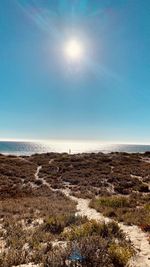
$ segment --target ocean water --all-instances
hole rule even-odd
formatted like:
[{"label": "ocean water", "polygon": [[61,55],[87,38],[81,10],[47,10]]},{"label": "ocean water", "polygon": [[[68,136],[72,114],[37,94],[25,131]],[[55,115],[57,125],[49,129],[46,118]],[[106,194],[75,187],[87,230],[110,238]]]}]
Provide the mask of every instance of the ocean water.
[{"label": "ocean water", "polygon": [[58,141],[40,142],[36,142],[8,141],[0,141],[0,153],[4,154],[21,155],[29,155],[37,153],[56,152],[61,152],[59,153],[65,152],[74,154],[75,153],[101,152],[105,153],[114,152],[125,152],[132,153],[136,152],[143,153],[146,151],[150,151],[150,145],[139,145],[115,144],[101,144],[100,142],[90,141]]}]

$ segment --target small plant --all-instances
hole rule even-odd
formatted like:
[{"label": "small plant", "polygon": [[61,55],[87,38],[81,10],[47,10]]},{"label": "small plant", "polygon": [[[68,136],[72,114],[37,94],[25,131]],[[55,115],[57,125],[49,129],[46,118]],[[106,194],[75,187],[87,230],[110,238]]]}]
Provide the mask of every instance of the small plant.
[{"label": "small plant", "polygon": [[141,224],[140,226],[142,230],[146,232],[150,232],[150,224]]},{"label": "small plant", "polygon": [[133,250],[129,247],[124,245],[123,247],[121,244],[111,244],[108,250],[110,257],[115,267],[122,267],[126,266],[126,265],[130,259],[133,255]]},{"label": "small plant", "polygon": [[103,213],[104,216],[114,218],[115,220],[122,221],[129,225],[134,224],[139,226],[142,225],[149,225],[150,223],[150,207],[149,203],[144,205],[144,203],[148,202],[150,197],[141,195],[138,193],[128,197],[119,197],[115,196],[107,197],[93,198],[90,203],[90,207],[91,207],[102,213]]},{"label": "small plant", "polygon": [[74,226],[68,231],[62,234],[63,237],[68,239],[69,240],[73,241],[74,240],[78,240],[91,236],[100,236],[107,239],[114,238],[121,238],[121,240],[124,236],[124,235],[117,224],[118,223],[112,222],[107,224],[103,223],[100,223],[94,220],[92,220],[85,223],[80,226]]},{"label": "small plant", "polygon": [[[7,267],[18,266],[16,265],[24,264],[26,261],[26,257],[27,255],[23,252],[21,251],[23,250],[18,250],[14,249],[10,248],[12,249],[9,249],[9,253],[2,253],[0,256],[0,266]],[[1,264],[2,262],[2,266]]]},{"label": "small plant", "polygon": [[60,234],[66,227],[78,225],[87,221],[87,219],[86,217],[74,216],[76,215],[71,213],[67,215],[52,216],[47,218],[42,226],[43,230],[47,232],[51,232],[53,234]]},{"label": "small plant", "polygon": [[65,226],[65,224],[63,216],[59,216],[61,217],[50,217],[47,219],[46,220],[43,226],[43,230],[45,230],[47,232],[51,232],[53,234],[60,234],[63,230]]},{"label": "small plant", "polygon": [[114,208],[118,208],[129,207],[129,202],[127,198],[124,197],[120,197],[115,196],[111,197],[103,197],[97,200],[97,204],[101,206]]}]

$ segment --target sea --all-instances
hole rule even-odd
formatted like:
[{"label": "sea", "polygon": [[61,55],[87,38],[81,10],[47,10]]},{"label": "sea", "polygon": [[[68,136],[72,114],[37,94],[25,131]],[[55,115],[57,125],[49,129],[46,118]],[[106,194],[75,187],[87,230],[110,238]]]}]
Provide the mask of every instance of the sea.
[{"label": "sea", "polygon": [[0,141],[0,152],[1,154],[22,155],[30,155],[38,153],[42,153],[55,152],[62,153],[64,152],[72,154],[83,153],[88,153],[92,152],[96,153],[101,152],[105,153],[116,152],[140,153],[143,153],[147,151],[150,151],[150,145],[128,144],[103,144],[99,142],[95,141],[79,141],[53,140],[51,141]]}]

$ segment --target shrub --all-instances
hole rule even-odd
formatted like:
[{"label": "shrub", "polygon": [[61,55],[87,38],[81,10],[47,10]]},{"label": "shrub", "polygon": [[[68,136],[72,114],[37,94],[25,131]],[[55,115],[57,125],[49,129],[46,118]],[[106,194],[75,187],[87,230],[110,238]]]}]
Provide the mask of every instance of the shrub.
[{"label": "shrub", "polygon": [[108,240],[98,236],[91,236],[89,237],[83,238],[78,244],[79,249],[81,253],[81,254],[85,259],[83,266],[90,267],[113,267],[111,260],[111,259],[108,254],[108,250],[109,244]]},{"label": "shrub", "polygon": [[146,232],[150,232],[150,224],[141,224],[140,226],[142,230]]},{"label": "shrub", "polygon": [[118,267],[122,267],[126,266],[126,265],[131,257],[133,256],[133,250],[128,246],[122,246],[121,244],[117,244],[113,243],[115,244],[111,244],[108,250],[110,257],[114,265],[114,266]]},{"label": "shrub", "polygon": [[120,197],[114,196],[112,197],[103,197],[97,200],[97,204],[101,206],[116,208],[120,208],[127,207],[129,206],[129,202],[127,198],[123,197]]},{"label": "shrub", "polygon": [[0,266],[7,267],[18,266],[16,265],[24,264],[26,260],[26,256],[27,256],[25,252],[22,252],[22,250],[10,249],[9,248],[9,253],[4,253],[0,254]]},{"label": "shrub", "polygon": [[145,192],[145,193],[149,192],[149,188],[148,184],[141,184],[139,187],[139,192]]},{"label": "shrub", "polygon": [[104,216],[114,218],[115,220],[122,221],[128,224],[134,224],[139,225],[143,224],[148,225],[150,224],[150,218],[149,213],[150,215],[150,209],[149,204],[144,205],[144,203],[148,202],[149,201],[149,197],[147,196],[143,196],[138,193],[127,198],[114,196],[115,197],[102,197],[98,199],[96,198],[92,199],[90,203],[90,207],[94,208],[98,211],[104,214]]},{"label": "shrub", "polygon": [[51,232],[53,234],[59,234],[63,231],[65,227],[69,227],[71,225],[79,225],[84,222],[87,221],[86,217],[75,216],[75,215],[71,213],[67,215],[52,216],[47,218],[45,221],[44,225],[42,226],[43,230]]},{"label": "shrub", "polygon": [[124,236],[117,223],[113,222],[107,224],[103,223],[100,223],[94,220],[92,220],[85,223],[80,226],[74,226],[68,231],[62,234],[64,235],[61,235],[71,241],[75,240],[79,240],[90,236],[100,236],[104,238],[115,238],[115,237],[119,238],[123,238]]},{"label": "shrub", "polygon": [[22,249],[22,248],[26,241],[26,234],[22,227],[22,225],[13,221],[9,221],[9,219],[6,224],[5,222],[5,229],[6,231],[4,235],[4,239],[6,240],[6,247],[10,247],[17,250]]},{"label": "shrub", "polygon": [[43,230],[45,230],[47,232],[51,232],[53,234],[59,234],[64,230],[65,224],[64,217],[62,216],[59,216],[55,217],[51,217],[47,218],[43,226]]}]

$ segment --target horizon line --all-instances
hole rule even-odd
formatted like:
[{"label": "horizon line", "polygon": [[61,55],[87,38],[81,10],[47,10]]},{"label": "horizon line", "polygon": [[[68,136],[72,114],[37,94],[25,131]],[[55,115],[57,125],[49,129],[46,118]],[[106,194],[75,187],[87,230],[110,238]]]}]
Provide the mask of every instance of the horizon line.
[{"label": "horizon line", "polygon": [[124,141],[102,141],[98,139],[66,139],[34,139],[24,139],[6,138],[0,138],[0,142],[34,142],[43,143],[47,143],[47,144],[51,142],[59,142],[63,143],[65,142],[70,143],[68,142],[77,143],[90,143],[88,142],[95,143],[99,143],[99,145],[150,145],[150,142],[136,142],[128,141],[130,142]]}]

